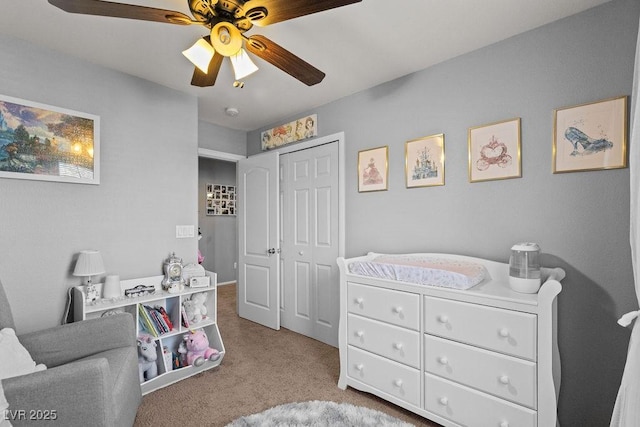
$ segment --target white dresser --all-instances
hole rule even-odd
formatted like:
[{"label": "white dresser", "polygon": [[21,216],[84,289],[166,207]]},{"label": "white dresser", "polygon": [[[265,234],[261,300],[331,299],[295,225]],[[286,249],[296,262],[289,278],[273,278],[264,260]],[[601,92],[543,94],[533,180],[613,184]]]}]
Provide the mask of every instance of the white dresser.
[{"label": "white dresser", "polygon": [[546,280],[537,295],[513,292],[508,285],[508,265],[482,259],[446,254],[420,254],[476,262],[485,265],[490,277],[469,290],[454,290],[349,274],[348,263],[368,258],[337,259],[341,274],[341,314],[339,331],[340,371],[339,387],[344,389],[348,386],[374,394],[445,426],[549,427],[557,424],[557,398],[560,382],[560,363],[556,338],[556,297],[561,291],[560,281],[564,276],[564,271],[557,269],[543,271]]}]

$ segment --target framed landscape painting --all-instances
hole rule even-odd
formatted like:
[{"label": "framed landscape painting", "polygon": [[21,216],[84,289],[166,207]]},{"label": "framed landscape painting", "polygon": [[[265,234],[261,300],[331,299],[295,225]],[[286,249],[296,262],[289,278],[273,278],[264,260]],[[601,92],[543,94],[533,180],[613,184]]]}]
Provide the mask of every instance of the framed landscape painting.
[{"label": "framed landscape painting", "polygon": [[0,178],[11,178],[89,184],[99,184],[100,177],[99,156],[99,117],[93,115],[0,95]]},{"label": "framed landscape painting", "polygon": [[627,166],[627,97],[623,96],[581,105],[554,110],[553,161],[553,173],[623,168]]},{"label": "framed landscape painting", "polygon": [[359,151],[358,156],[358,192],[383,191],[388,189],[388,146]]},{"label": "framed landscape painting", "polygon": [[407,188],[434,186],[439,186],[444,185],[444,134],[438,134],[417,139],[406,142],[405,147],[405,166],[406,184]]}]

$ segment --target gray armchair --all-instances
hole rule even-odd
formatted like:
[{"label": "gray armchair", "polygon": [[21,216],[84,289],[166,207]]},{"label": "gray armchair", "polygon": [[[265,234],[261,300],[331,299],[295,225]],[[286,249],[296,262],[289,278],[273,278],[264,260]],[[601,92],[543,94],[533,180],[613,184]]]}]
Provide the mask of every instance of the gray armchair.
[{"label": "gray armchair", "polygon": [[[130,314],[120,314],[55,327],[45,330],[17,336],[20,343],[27,349],[34,360],[47,366],[46,370],[2,380],[2,386],[11,411],[24,411],[27,419],[14,418],[9,421],[15,426],[24,425],[35,422],[28,419],[30,411],[47,411],[56,415],[55,425],[68,426],[132,426],[141,400],[141,390],[138,378],[137,348],[136,344],[134,322]],[[15,329],[13,318],[4,289],[0,282],[0,328],[10,327]]]}]

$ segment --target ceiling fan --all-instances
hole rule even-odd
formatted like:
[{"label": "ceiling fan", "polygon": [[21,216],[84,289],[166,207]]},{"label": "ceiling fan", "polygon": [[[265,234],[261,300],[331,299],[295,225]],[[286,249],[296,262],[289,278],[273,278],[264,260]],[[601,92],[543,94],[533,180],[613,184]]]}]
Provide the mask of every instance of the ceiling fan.
[{"label": "ceiling fan", "polygon": [[203,37],[182,53],[196,65],[191,82],[195,86],[205,87],[214,85],[224,57],[230,57],[234,69],[236,80],[233,85],[243,87],[242,79],[257,70],[244,49],[268,62],[310,87],[324,80],[325,74],[313,66],[264,36],[260,35],[247,36],[243,34],[255,25],[260,27],[319,12],[359,2],[363,0],[186,0],[193,17],[176,11],[98,0],[48,0],[49,3],[67,12],[101,16],[135,19],[181,25],[201,25],[210,30],[208,35]]}]

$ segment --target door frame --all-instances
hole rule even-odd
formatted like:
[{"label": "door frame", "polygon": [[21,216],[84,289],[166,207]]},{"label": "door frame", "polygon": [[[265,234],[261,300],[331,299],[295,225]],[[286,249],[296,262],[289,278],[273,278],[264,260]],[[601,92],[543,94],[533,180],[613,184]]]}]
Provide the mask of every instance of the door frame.
[{"label": "door frame", "polygon": [[231,153],[227,153],[219,151],[202,148],[198,148],[198,157],[221,160],[226,161],[233,162],[237,162],[240,160],[248,157],[244,155],[235,154]]}]

